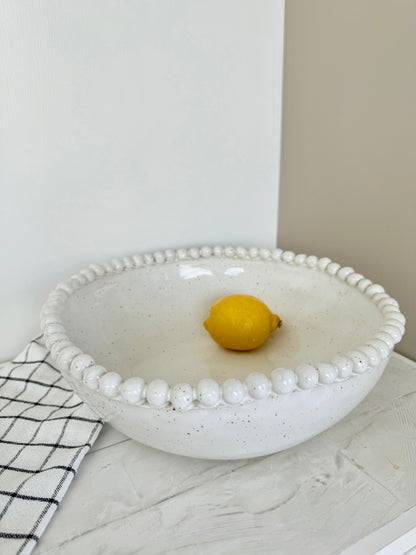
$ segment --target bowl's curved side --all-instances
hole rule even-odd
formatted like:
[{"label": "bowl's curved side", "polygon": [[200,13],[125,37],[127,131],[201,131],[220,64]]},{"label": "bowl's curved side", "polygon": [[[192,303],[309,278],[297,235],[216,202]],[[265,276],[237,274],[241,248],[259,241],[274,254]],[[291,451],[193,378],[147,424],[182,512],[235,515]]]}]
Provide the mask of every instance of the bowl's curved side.
[{"label": "bowl's curved side", "polygon": [[80,396],[105,420],[121,432],[146,445],[175,454],[207,459],[238,459],[262,456],[284,450],[307,440],[331,427],[354,409],[369,393],[381,376],[388,362],[388,358],[364,374],[356,374],[349,380],[319,386],[311,390],[299,390],[290,395],[273,395],[259,402],[253,401],[237,406],[221,406],[214,410],[203,408],[185,412],[175,410],[172,406],[156,409],[146,406],[133,406],[108,398],[78,382],[74,385]]}]

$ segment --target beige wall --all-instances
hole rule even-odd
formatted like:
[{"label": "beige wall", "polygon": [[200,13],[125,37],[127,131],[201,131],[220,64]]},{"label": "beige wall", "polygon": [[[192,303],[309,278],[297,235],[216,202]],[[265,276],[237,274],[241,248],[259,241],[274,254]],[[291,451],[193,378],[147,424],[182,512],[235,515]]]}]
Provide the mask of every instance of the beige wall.
[{"label": "beige wall", "polygon": [[374,281],[382,284],[398,301],[408,321],[406,335],[397,348],[398,352],[416,360],[416,34],[416,0],[286,0],[283,108],[282,161],[278,240],[281,248],[329,257],[345,265],[350,265]]}]

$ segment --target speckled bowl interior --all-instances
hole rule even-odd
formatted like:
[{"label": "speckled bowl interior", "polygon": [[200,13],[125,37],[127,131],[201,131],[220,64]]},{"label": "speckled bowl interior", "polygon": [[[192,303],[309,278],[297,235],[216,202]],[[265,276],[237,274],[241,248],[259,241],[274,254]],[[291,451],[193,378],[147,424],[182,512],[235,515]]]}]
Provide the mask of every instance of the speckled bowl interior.
[{"label": "speckled bowl interior", "polygon": [[[358,290],[326,273],[303,266],[285,263],[275,264],[259,260],[240,260],[215,258],[207,260],[189,260],[142,267],[117,275],[106,275],[74,292],[67,301],[61,318],[71,340],[108,370],[117,371],[124,379],[138,375],[148,382],[156,378],[165,379],[171,386],[184,381],[195,387],[200,379],[210,377],[221,383],[228,378],[243,380],[252,372],[259,371],[269,376],[272,370],[279,367],[294,368],[302,364],[331,360],[335,355],[353,350],[365,340],[371,338],[381,326],[383,316],[371,300]],[[213,341],[203,326],[212,304],[222,296],[236,293],[251,294],[262,300],[281,317],[283,324],[261,348],[250,352],[237,352],[223,349]]]}]

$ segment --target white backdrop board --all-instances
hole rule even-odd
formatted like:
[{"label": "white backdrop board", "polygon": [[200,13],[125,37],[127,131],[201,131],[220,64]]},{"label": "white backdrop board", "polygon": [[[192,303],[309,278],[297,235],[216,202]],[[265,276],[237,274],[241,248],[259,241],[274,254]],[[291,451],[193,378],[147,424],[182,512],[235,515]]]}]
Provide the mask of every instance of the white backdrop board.
[{"label": "white backdrop board", "polygon": [[48,292],[58,281],[91,262],[125,254],[159,248],[220,243],[274,246],[276,241],[279,173],[284,0],[155,0],[96,0],[82,1],[0,0],[1,15],[0,46],[0,188],[0,244],[3,261],[0,279],[0,360],[13,356],[38,329],[38,312]]}]

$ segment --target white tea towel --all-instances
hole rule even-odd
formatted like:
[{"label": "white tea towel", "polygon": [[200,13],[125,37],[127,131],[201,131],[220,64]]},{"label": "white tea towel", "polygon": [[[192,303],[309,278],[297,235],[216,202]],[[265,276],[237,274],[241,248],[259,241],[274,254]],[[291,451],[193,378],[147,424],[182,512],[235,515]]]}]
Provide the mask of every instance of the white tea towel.
[{"label": "white tea towel", "polygon": [[38,541],[67,490],[83,458],[97,437],[102,427],[102,421],[84,404],[52,363],[41,337],[31,341],[21,354],[12,361],[0,365],[0,551],[2,555],[30,553]]}]

